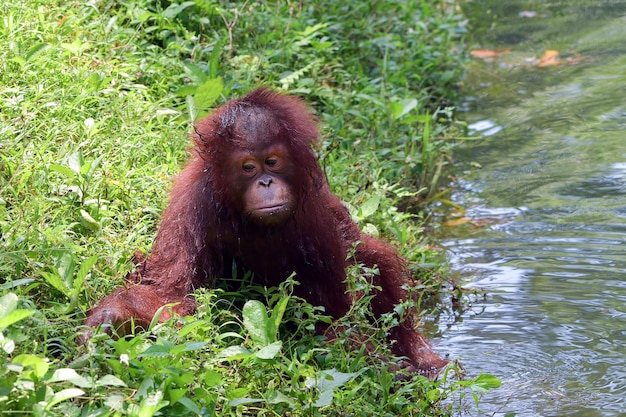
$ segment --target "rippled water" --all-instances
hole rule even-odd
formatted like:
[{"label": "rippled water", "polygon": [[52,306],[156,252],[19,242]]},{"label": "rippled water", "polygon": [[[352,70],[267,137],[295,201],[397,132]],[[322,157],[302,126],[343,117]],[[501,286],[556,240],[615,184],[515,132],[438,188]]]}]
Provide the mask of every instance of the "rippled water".
[{"label": "rippled water", "polygon": [[[500,2],[476,0],[471,4],[476,16],[497,10],[499,18],[476,28],[481,47],[511,47],[508,55],[489,63],[475,62],[468,81],[474,87],[468,100],[468,118],[479,140],[471,142],[457,157],[468,164],[453,198],[466,208],[472,222],[449,229],[443,243],[449,250],[454,269],[466,288],[482,288],[488,297],[471,296],[471,308],[457,320],[448,322],[435,349],[459,358],[471,376],[483,371],[500,377],[504,386],[483,397],[480,413],[469,405],[470,415],[562,416],[626,416],[626,1]],[[585,56],[580,62],[545,68],[534,66],[529,57],[540,56],[545,49],[558,49],[564,56]],[[537,7],[540,17],[533,20],[520,17],[529,5]]]}]

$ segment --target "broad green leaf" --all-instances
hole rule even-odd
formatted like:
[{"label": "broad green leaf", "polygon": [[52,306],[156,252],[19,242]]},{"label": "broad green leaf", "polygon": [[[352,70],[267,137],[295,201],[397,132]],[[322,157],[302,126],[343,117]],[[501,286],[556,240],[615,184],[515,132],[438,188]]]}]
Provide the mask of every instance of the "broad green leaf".
[{"label": "broad green leaf", "polygon": [[142,353],[138,356],[139,358],[144,357],[162,357],[170,355],[171,351],[175,346],[172,342],[164,341],[162,339],[161,343],[152,345]]},{"label": "broad green leaf", "polygon": [[231,346],[226,348],[221,351],[219,355],[223,358],[227,360],[237,360],[244,359],[251,356],[251,352],[243,346]]},{"label": "broad green leaf", "polygon": [[98,259],[98,255],[93,255],[82,262],[80,267],[77,273],[73,284],[74,286],[74,290],[77,291],[81,289],[84,281],[92,266],[96,263]]},{"label": "broad green leaf", "polygon": [[163,401],[163,392],[159,390],[155,391],[156,392],[151,393],[141,401],[139,411],[137,414],[138,417],[151,417],[158,411],[170,403],[167,401]]},{"label": "broad green leaf", "polygon": [[334,369],[325,370],[318,373],[318,381],[317,386],[320,391],[334,390],[336,388],[340,387],[355,376],[357,373],[343,373],[338,371]]},{"label": "broad green leaf", "polygon": [[223,377],[222,376],[219,372],[211,370],[209,370],[205,372],[204,377],[204,384],[209,387],[217,386],[220,382],[222,382]]},{"label": "broad green leaf", "polygon": [[94,384],[92,378],[79,375],[74,369],[66,368],[61,368],[56,370],[55,370],[51,377],[47,379],[48,383],[60,382],[64,381],[69,382],[81,388],[93,388]]},{"label": "broad green leaf", "polygon": [[206,326],[206,322],[202,320],[197,320],[184,324],[182,328],[178,331],[178,336],[183,337],[191,332],[196,330],[199,327]]},{"label": "broad green leaf", "polygon": [[381,200],[381,195],[376,194],[370,198],[361,205],[360,210],[362,218],[366,218],[374,214],[378,208]]},{"label": "broad green leaf", "polygon": [[264,360],[272,359],[279,353],[282,347],[282,341],[278,341],[265,346],[255,353],[255,356],[261,359],[266,359]]},{"label": "broad green leaf", "polygon": [[[205,82],[207,78],[204,68],[198,65],[191,62],[186,61],[184,64],[185,69],[189,75],[192,80],[197,84]],[[177,95],[181,95],[178,93],[181,91],[186,91],[186,87],[182,87],[177,91]],[[196,87],[194,85],[188,86],[195,90]]]},{"label": "broad green leaf", "polygon": [[75,152],[70,155],[68,159],[68,165],[71,170],[76,174],[80,175],[81,169],[82,166],[84,162],[82,154],[79,152]]},{"label": "broad green leaf", "polygon": [[108,408],[112,410],[116,410],[118,411],[122,409],[126,401],[127,400],[125,396],[118,394],[120,393],[113,392],[107,396],[104,402],[104,405]]},{"label": "broad green leaf", "polygon": [[441,400],[443,392],[440,388],[436,388],[434,389],[428,390],[425,395],[425,396],[428,400],[429,401],[433,403],[438,401]]},{"label": "broad green leaf", "polygon": [[209,76],[212,78],[216,78],[218,73],[219,60],[221,51],[225,43],[225,39],[223,39],[214,44],[209,60]]},{"label": "broad green leaf", "polygon": [[33,371],[37,378],[41,379],[45,375],[49,368],[49,363],[47,362],[41,357],[34,355],[27,354],[24,354],[16,356],[11,362],[15,364],[21,364],[25,368],[29,368]]},{"label": "broad green leaf", "polygon": [[188,1],[178,5],[180,4],[174,3],[169,5],[169,7],[162,12],[163,17],[164,17],[171,20],[172,19],[176,17],[176,16],[187,8],[196,4],[195,3],[194,1]]},{"label": "broad green leaf", "polygon": [[[12,354],[15,349],[15,341],[11,339],[5,339],[1,331],[0,333],[0,347],[1,345],[3,351],[10,355]],[[9,369],[9,366],[7,366],[7,369]],[[9,390],[10,392],[10,387]]]},{"label": "broad green leaf", "polygon": [[194,94],[194,103],[196,108],[201,110],[205,110],[211,107],[216,101],[220,96],[223,90],[223,83],[221,78],[213,78],[209,79],[197,88]]},{"label": "broad green leaf", "polygon": [[124,381],[114,376],[109,374],[110,375],[106,375],[101,378],[97,380],[95,385],[96,387],[107,386],[112,386],[125,387],[127,386]]},{"label": "broad green leaf", "polygon": [[69,296],[71,291],[70,290],[65,283],[61,278],[56,272],[51,272],[41,271],[40,273],[42,277],[46,280],[46,282],[65,295]]},{"label": "broad green leaf", "polygon": [[320,394],[319,398],[312,404],[313,406],[318,408],[327,406],[331,404],[332,402],[334,392],[331,390],[327,390],[329,391],[322,391]]},{"label": "broad green leaf", "polygon": [[189,342],[177,346],[171,349],[171,353],[175,355],[176,354],[184,352],[193,351],[201,349],[206,346],[209,342]]},{"label": "broad green leaf", "polygon": [[67,177],[68,179],[72,179],[75,178],[76,174],[73,170],[66,166],[58,164],[50,164],[49,167],[50,170],[53,171],[60,173]]},{"label": "broad green leaf", "polygon": [[272,342],[268,337],[268,324],[269,320],[267,314],[265,306],[257,300],[251,300],[246,302],[243,308],[243,323],[245,328],[246,328],[254,342],[263,346],[267,345]]},{"label": "broad green leaf", "polygon": [[74,379],[80,378],[80,375],[74,369],[68,368],[60,368],[55,370],[51,376],[47,379],[47,383],[51,383],[63,381],[70,381]]},{"label": "broad green leaf", "polygon": [[399,117],[400,118],[412,111],[413,109],[417,107],[418,103],[417,99],[412,98],[410,99],[405,99],[401,101],[402,107],[403,105],[403,110]]},{"label": "broad green leaf", "polygon": [[362,228],[362,232],[365,234],[376,237],[379,237],[380,234],[378,230],[374,224],[370,223],[366,223]]},{"label": "broad green leaf", "polygon": [[270,340],[275,341],[278,335],[278,329],[281,323],[289,301],[290,297],[287,296],[280,299],[273,308],[271,316],[268,325],[267,334]]},{"label": "broad green leaf", "polygon": [[187,108],[189,112],[189,117],[191,121],[195,121],[199,114],[197,106],[195,105],[195,101],[193,96],[192,95],[188,95],[187,97],[186,95],[186,102]]},{"label": "broad green leaf", "polygon": [[57,404],[66,400],[84,395],[85,392],[80,389],[76,388],[67,388],[69,389],[64,389],[54,394],[48,402],[46,406],[46,410],[50,410]]},{"label": "broad green leaf", "polygon": [[182,405],[196,415],[202,415],[202,410],[198,407],[194,401],[187,397],[184,396],[178,400],[178,403],[182,404]]},{"label": "broad green leaf", "polygon": [[[86,229],[93,231],[97,231],[100,229],[100,225],[98,221],[93,218],[88,212],[83,209],[80,209],[81,223]],[[82,281],[81,284],[82,286]]]},{"label": "broad green leaf", "polygon": [[388,106],[391,114],[394,119],[399,119],[405,116],[418,106],[418,101],[412,97],[408,99],[404,99],[398,102],[390,102]]},{"label": "broad green leaf", "polygon": [[17,308],[18,298],[14,293],[9,293],[0,298],[0,319],[6,316]]},{"label": "broad green leaf", "polygon": [[491,389],[499,388],[501,385],[501,381],[496,377],[492,375],[488,374],[480,374],[473,382],[470,387],[474,390],[482,392],[486,392]]},{"label": "broad green leaf", "polygon": [[99,157],[92,161],[83,165],[83,167],[81,167],[81,174],[82,174],[88,177],[88,178],[92,176],[93,174],[99,166],[104,157],[104,155],[100,155]]},{"label": "broad green leaf", "polygon": [[70,288],[73,280],[73,276],[75,268],[75,264],[73,255],[68,251],[64,251],[60,256],[56,258],[55,262],[55,266],[57,270],[59,275],[67,285]]},{"label": "broad green leaf", "polygon": [[267,396],[268,400],[267,400],[269,404],[273,404],[286,403],[290,405],[294,405],[294,400],[290,398],[281,392],[279,391],[273,391]]},{"label": "broad green leaf", "polygon": [[176,389],[168,389],[167,392],[167,397],[169,400],[171,404],[176,404],[184,395],[188,390],[185,388],[180,388]]},{"label": "broad green leaf", "polygon": [[20,309],[16,309],[10,313],[3,316],[0,320],[0,329],[3,329],[31,315],[35,312],[31,310]]},{"label": "broad green leaf", "polygon": [[391,102],[388,104],[389,110],[390,112],[394,119],[395,119],[399,118],[402,113],[403,109],[403,105],[397,102]]}]

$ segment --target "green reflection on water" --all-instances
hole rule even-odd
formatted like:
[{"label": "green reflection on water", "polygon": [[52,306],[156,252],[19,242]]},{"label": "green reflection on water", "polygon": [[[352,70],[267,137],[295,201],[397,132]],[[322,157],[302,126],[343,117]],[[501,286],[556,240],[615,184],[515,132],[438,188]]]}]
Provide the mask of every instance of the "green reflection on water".
[{"label": "green reflection on water", "polygon": [[[499,132],[468,145],[458,156],[466,165],[462,176],[467,183],[461,200],[494,209],[525,207],[521,215],[483,228],[461,227],[451,232],[458,243],[454,251],[461,255],[471,277],[491,295],[479,315],[468,314],[457,328],[447,334],[450,340],[469,340],[473,343],[442,346],[463,356],[468,367],[502,376],[504,388],[483,401],[483,407],[491,413],[513,411],[519,415],[622,416],[626,392],[626,204],[626,1],[470,1],[464,6],[474,26],[475,49],[511,49],[491,63],[473,59],[467,79],[469,122],[489,120],[502,128]],[[536,61],[547,50],[558,50],[563,65],[538,67]],[[537,12],[535,18],[520,18],[523,11]],[[476,160],[482,169],[469,165]]]}]

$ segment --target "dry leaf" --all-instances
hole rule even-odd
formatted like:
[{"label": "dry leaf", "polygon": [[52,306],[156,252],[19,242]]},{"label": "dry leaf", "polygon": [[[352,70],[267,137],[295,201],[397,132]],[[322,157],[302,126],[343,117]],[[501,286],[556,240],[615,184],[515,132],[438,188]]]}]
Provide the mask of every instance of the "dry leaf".
[{"label": "dry leaf", "polygon": [[499,50],[495,50],[477,49],[478,50],[473,50],[470,52],[471,56],[475,57],[480,59],[491,60],[502,55],[506,54],[510,52],[510,49]]},{"label": "dry leaf", "polygon": [[467,223],[471,221],[471,219],[467,217],[463,217],[456,219],[452,220],[448,220],[442,223],[443,225],[444,226],[449,227],[453,227],[461,225]]},{"label": "dry leaf", "polygon": [[561,64],[562,62],[559,56],[559,52],[555,50],[546,50],[543,55],[539,60],[538,64],[536,64],[540,67],[552,66]]}]

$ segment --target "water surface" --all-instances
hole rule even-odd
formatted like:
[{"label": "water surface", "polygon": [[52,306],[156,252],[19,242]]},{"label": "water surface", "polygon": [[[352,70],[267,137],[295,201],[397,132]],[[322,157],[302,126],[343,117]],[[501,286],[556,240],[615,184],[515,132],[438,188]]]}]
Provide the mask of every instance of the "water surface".
[{"label": "water surface", "polygon": [[[454,200],[468,209],[464,215],[473,221],[447,230],[443,244],[449,249],[454,270],[466,287],[483,289],[488,297],[469,297],[472,305],[461,317],[444,323],[443,338],[436,343],[436,350],[460,358],[470,375],[486,372],[498,376],[504,385],[484,397],[479,411],[469,405],[468,415],[567,416],[626,416],[626,1],[501,1],[476,0],[467,5],[476,36],[477,48],[494,50],[503,53],[492,61],[474,60],[468,79],[467,118],[476,139],[456,156],[463,161]],[[559,65],[539,66],[546,49],[558,51]]]}]

